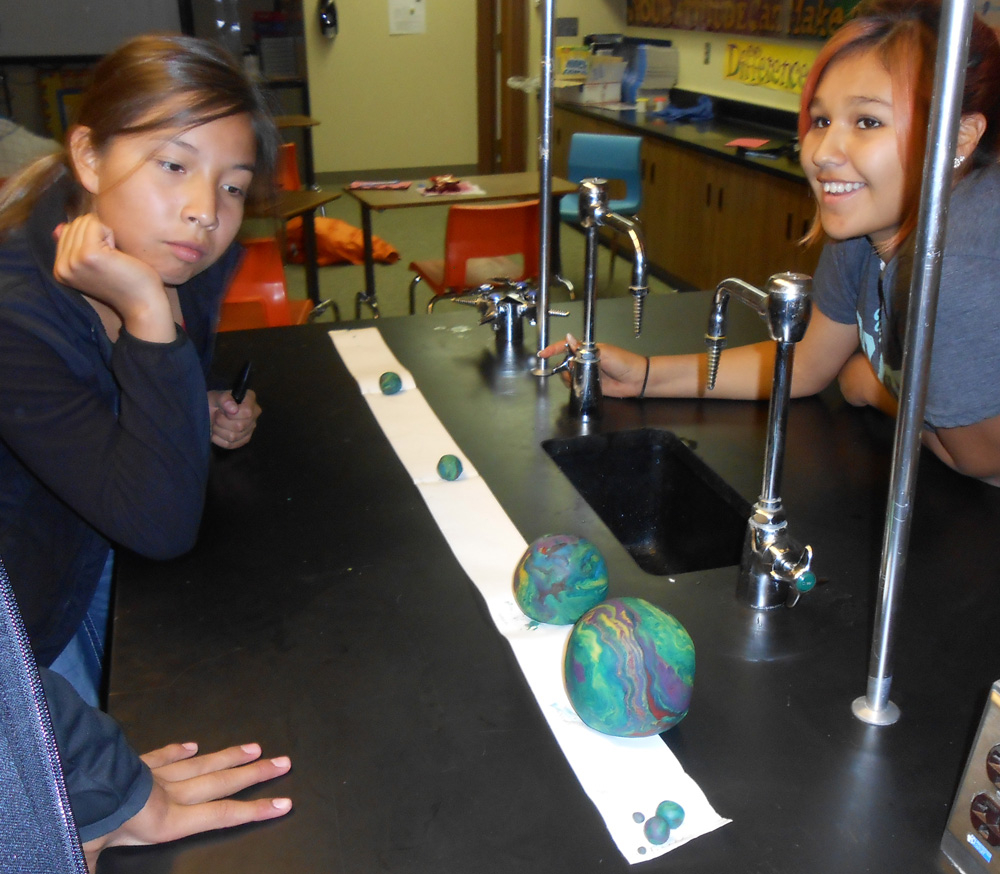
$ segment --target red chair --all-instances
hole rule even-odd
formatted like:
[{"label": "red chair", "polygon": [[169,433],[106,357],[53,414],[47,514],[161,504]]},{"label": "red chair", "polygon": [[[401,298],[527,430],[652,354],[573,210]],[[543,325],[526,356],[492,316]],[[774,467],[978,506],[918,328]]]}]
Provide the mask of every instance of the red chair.
[{"label": "red chair", "polygon": [[539,203],[538,199],[524,202],[480,205],[453,205],[449,210],[446,227],[444,259],[412,262],[408,268],[416,273],[409,287],[410,314],[415,313],[415,291],[421,281],[426,282],[435,294],[426,307],[428,314],[442,297],[461,294],[499,277],[519,281],[538,277],[539,271]]},{"label": "red chair", "polygon": [[281,252],[273,236],[242,241],[247,251],[223,301],[218,331],[222,331],[304,324],[308,321],[313,308],[311,300],[288,299]]}]

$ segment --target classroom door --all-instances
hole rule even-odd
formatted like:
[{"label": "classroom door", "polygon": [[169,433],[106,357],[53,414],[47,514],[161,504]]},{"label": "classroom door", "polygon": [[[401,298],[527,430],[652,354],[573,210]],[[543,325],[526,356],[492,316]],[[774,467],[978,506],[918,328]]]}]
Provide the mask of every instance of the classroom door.
[{"label": "classroom door", "polygon": [[478,169],[480,173],[515,172],[526,170],[526,149],[525,135],[527,116],[527,94],[506,87],[508,77],[527,75],[527,48],[528,34],[527,5],[519,0],[477,0],[477,98],[478,132]]}]

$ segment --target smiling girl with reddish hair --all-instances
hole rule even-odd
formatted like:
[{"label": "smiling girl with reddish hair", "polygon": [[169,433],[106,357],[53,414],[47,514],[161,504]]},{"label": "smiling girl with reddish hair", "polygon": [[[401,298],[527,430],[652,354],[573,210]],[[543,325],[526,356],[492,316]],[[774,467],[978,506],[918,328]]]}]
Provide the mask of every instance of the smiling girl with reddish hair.
[{"label": "smiling girl with reddish hair", "polygon": [[[820,51],[804,87],[799,122],[802,167],[817,202],[817,219],[809,239],[828,238],[814,278],[814,309],[806,335],[796,348],[792,396],[814,395],[837,379],[847,401],[896,413],[902,345],[935,60],[940,6],[933,0],[876,0],[858,5],[854,15]],[[995,232],[1000,223],[1000,46],[995,33],[977,17],[973,27],[960,124],[925,413],[924,443],[945,463],[963,473],[1000,486],[1000,264]],[[646,396],[706,397],[705,355],[661,356],[647,359],[614,347],[601,346],[604,393],[622,397]],[[774,351],[772,342],[726,349],[713,398],[763,399],[769,396]],[[563,348],[555,343],[540,354],[547,358]]]}]

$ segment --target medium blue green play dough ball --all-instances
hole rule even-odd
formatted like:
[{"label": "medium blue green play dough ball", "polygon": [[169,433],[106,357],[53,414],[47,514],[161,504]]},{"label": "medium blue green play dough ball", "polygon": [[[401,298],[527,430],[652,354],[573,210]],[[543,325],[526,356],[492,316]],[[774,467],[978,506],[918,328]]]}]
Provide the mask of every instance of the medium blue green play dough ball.
[{"label": "medium blue green play dough ball", "polygon": [[402,384],[400,376],[396,372],[389,371],[381,374],[379,381],[379,386],[382,393],[386,395],[391,395],[397,393],[401,390]]},{"label": "medium blue green play dough ball", "polygon": [[557,534],[540,537],[530,544],[515,569],[513,583],[514,596],[521,610],[530,618],[540,622],[561,625],[572,624],[606,596],[608,588],[608,573],[605,559],[590,541],[574,535]]},{"label": "medium blue green play dough ball", "polygon": [[659,816],[653,816],[648,819],[643,828],[644,834],[651,844],[658,845],[664,844],[669,838],[671,829],[668,823]]},{"label": "medium blue green play dough ball", "polygon": [[451,454],[445,454],[439,460],[437,466],[437,472],[442,479],[449,481],[454,481],[461,475],[463,468],[462,464],[459,458]]},{"label": "medium blue green play dough ball", "polygon": [[667,800],[660,803],[656,809],[656,816],[664,820],[671,829],[676,829],[683,823],[685,816],[684,808],[676,802]]},{"label": "medium blue green play dough ball", "polygon": [[661,733],[677,724],[687,713],[691,698],[695,671],[695,649],[690,636],[678,619],[640,598],[619,598],[598,604],[581,617],[571,632],[567,645],[564,663],[565,684],[572,706],[586,724],[603,733],[623,737],[642,737]]}]

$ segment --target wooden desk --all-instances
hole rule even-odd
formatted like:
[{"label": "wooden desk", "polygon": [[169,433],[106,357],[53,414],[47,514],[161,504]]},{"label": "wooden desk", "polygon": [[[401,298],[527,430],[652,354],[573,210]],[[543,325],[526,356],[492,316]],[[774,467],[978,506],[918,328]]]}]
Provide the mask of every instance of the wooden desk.
[{"label": "wooden desk", "polygon": [[316,234],[315,229],[315,210],[322,206],[337,199],[341,196],[339,192],[318,191],[309,189],[296,191],[278,191],[274,205],[250,212],[250,217],[265,218],[278,218],[284,222],[301,215],[303,222],[303,242],[307,295],[315,306],[320,302],[319,293]]},{"label": "wooden desk", "polygon": [[[474,203],[504,200],[521,200],[539,196],[539,175],[535,172],[513,173],[463,177],[464,181],[476,186],[482,190],[482,194],[426,195],[421,194],[421,186],[428,184],[428,180],[417,180],[407,189],[343,189],[360,203],[365,262],[365,289],[356,295],[355,318],[360,319],[362,303],[370,308],[375,319],[379,317],[374,270],[371,215],[372,211],[412,207]],[[552,180],[553,209],[552,214],[552,252],[557,251],[559,217],[556,199],[577,190],[579,186],[555,176]]]}]

